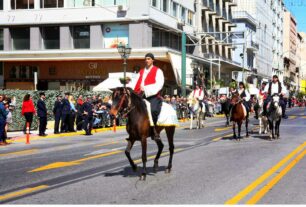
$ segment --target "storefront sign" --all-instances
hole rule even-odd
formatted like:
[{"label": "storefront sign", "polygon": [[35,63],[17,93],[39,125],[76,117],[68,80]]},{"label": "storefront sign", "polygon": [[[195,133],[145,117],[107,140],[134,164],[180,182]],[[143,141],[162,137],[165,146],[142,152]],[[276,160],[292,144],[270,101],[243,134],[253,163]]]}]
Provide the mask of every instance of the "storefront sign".
[{"label": "storefront sign", "polygon": [[116,48],[119,43],[120,45],[120,43],[124,45],[128,44],[128,40],[129,32],[128,25],[112,24],[105,24],[104,29],[104,42],[105,48]]}]

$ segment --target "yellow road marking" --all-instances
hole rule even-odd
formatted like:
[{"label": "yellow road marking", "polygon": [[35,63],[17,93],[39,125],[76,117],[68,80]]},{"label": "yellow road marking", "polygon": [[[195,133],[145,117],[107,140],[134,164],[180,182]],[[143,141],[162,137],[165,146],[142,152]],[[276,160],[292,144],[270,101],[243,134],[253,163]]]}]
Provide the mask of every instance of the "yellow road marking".
[{"label": "yellow road marking", "polygon": [[3,195],[0,196],[0,201],[6,200],[12,198],[20,196],[31,193],[37,191],[47,188],[49,187],[46,185],[42,185],[40,186],[35,187],[31,188],[28,188],[18,191],[10,193]]},{"label": "yellow road marking", "polygon": [[117,144],[121,142],[118,141],[112,141],[114,142],[105,143],[96,145],[93,147],[99,147],[106,146],[114,144]]},{"label": "yellow road marking", "polygon": [[301,118],[306,118],[306,116],[304,116]]},{"label": "yellow road marking", "polygon": [[289,119],[293,119],[297,118],[297,116],[289,116]]},{"label": "yellow road marking", "polygon": [[38,149],[30,149],[32,150],[27,150],[21,151],[13,152],[2,154],[0,154],[0,158],[1,156],[14,155],[25,155],[32,154],[38,151]]},{"label": "yellow road marking", "polygon": [[306,142],[305,142],[299,146],[293,151],[288,155],[284,157],[281,161],[267,171],[257,179],[240,192],[236,195],[227,201],[226,202],[225,204],[236,204],[251,192],[259,185],[262,183],[274,173],[281,167],[285,164],[294,156],[305,148],[306,144]]},{"label": "yellow road marking", "polygon": [[124,152],[120,150],[118,150],[110,152],[101,154],[100,154],[93,156],[77,160],[73,161],[65,162],[57,162],[49,164],[48,165],[37,168],[30,171],[27,172],[36,172],[45,171],[47,170],[60,168],[72,166],[79,165],[86,161],[99,158],[113,155],[118,154]]},{"label": "yellow road marking", "polygon": [[[155,158],[156,156],[157,155],[153,155],[148,157],[147,156],[147,160],[151,160]],[[170,152],[163,152],[165,153],[161,153],[161,157],[166,156],[170,154]],[[133,163],[138,164],[142,162],[142,159],[138,159],[133,161],[135,162]],[[174,152],[178,152],[184,150],[181,148],[177,148],[179,149],[175,149]]]},{"label": "yellow road marking", "polygon": [[221,140],[221,139],[233,136],[233,134],[230,134],[226,135],[219,137],[213,139],[212,141],[216,142]]},{"label": "yellow road marking", "polygon": [[229,127],[219,128],[214,129],[215,132],[218,132],[227,130],[232,129],[232,126]]},{"label": "yellow road marking", "polygon": [[246,204],[256,204],[262,197],[266,195],[266,193],[282,179],[297,163],[305,156],[306,152],[306,150],[305,150],[300,154],[285,167],[280,173],[276,176],[266,185],[257,192]]}]

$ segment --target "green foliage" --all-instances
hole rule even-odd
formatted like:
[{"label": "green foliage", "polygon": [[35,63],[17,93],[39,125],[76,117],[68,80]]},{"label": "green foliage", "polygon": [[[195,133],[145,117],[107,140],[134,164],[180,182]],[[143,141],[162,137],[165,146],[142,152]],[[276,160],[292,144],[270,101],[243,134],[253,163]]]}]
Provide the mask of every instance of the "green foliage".
[{"label": "green foliage", "polygon": [[296,96],[297,99],[299,100],[303,99],[304,96],[306,96],[306,93],[304,92],[298,92]]},{"label": "green foliage", "polygon": [[[39,94],[41,91],[19,90],[3,90],[2,93],[3,94],[12,99],[15,97],[16,101],[15,109],[12,113],[13,121],[9,128],[10,131],[22,130],[24,125],[25,121],[24,117],[21,114],[21,110],[23,99],[26,94],[30,94],[31,95],[36,109],[36,104],[39,98]],[[54,117],[52,112],[55,100],[56,100],[56,96],[59,94],[64,95],[64,91],[57,91],[47,90],[49,91],[45,91],[46,99],[45,101],[48,112],[51,115],[48,115],[48,119],[49,121],[54,120]],[[88,95],[90,96],[94,95],[98,96],[102,96],[102,98],[112,94],[109,92],[103,92],[81,91],[76,91],[74,92],[70,92],[70,94],[74,96],[75,99],[77,99],[79,95],[83,95],[83,98]],[[33,129],[37,129],[38,124],[38,120],[36,116],[34,116],[33,123],[31,128]]]},{"label": "green foliage", "polygon": [[232,81],[229,85],[230,88],[232,88],[236,89],[237,88],[237,84],[236,81]]}]

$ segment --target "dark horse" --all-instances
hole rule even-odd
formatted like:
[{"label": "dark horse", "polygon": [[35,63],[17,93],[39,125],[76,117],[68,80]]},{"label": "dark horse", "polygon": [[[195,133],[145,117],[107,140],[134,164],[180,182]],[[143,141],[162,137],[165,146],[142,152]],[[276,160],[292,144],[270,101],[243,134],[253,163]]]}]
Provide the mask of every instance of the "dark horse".
[{"label": "dark horse", "polygon": [[223,99],[220,101],[221,105],[221,112],[225,114],[226,122],[226,126],[229,126],[229,122],[230,110],[231,103],[229,98],[224,98],[226,99]]},{"label": "dark horse", "polygon": [[[130,152],[136,140],[137,141],[141,141],[142,153],[143,170],[140,179],[145,181],[147,172],[146,166],[147,158],[147,138],[151,136],[150,131],[150,125],[149,118],[145,102],[141,97],[134,93],[132,89],[120,87],[115,90],[112,95],[112,105],[111,112],[114,116],[119,112],[125,114],[127,117],[127,122],[126,129],[129,135],[127,139],[128,143],[126,148],[125,153],[128,159],[133,170],[137,172],[137,166],[132,159],[130,155]],[[170,156],[168,166],[166,170],[166,174],[170,172],[172,167],[172,161],[173,157],[174,149],[173,139],[175,131],[175,126],[169,126],[165,127],[157,127],[157,132],[160,133],[164,128],[168,139]],[[153,167],[155,173],[158,169],[158,161],[162,152],[164,145],[160,139],[156,141],[158,147],[158,151],[156,156],[154,160],[154,165]]]},{"label": "dark horse", "polygon": [[[231,102],[233,106],[231,110],[231,121],[233,121],[233,138],[236,139],[240,140],[241,136],[240,137],[241,130],[241,126],[243,122],[243,120],[245,120],[246,132],[246,137],[249,137],[248,128],[248,111],[246,115],[245,114],[243,107],[243,99],[242,101],[238,93],[234,93],[236,94],[233,94]],[[238,136],[237,138],[236,133],[235,126],[237,122],[238,128]]]}]

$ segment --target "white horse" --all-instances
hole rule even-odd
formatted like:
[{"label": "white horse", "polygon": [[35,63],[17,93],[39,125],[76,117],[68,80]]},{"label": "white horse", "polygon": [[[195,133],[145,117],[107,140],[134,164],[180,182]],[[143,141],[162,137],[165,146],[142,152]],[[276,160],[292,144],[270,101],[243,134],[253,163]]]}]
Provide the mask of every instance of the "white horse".
[{"label": "white horse", "polygon": [[270,140],[277,138],[277,139],[280,137],[279,130],[280,125],[282,116],[282,109],[279,103],[280,98],[279,95],[273,95],[272,97],[272,101],[269,103],[267,108],[269,125],[270,131]]},{"label": "white horse", "polygon": [[195,118],[197,122],[196,123],[196,128],[199,129],[202,127],[204,127],[204,123],[203,116],[204,115],[206,111],[205,112],[205,107],[204,102],[202,109],[201,109],[199,101],[191,95],[188,98],[188,102],[187,102],[189,106],[190,114],[190,129],[193,129],[193,119]]},{"label": "white horse", "polygon": [[263,111],[264,96],[259,95],[258,100],[258,106],[259,104],[258,112],[259,128],[259,134],[262,134],[263,131],[263,134],[267,134],[268,130],[269,130],[268,125],[268,121],[267,117],[262,115]]}]

